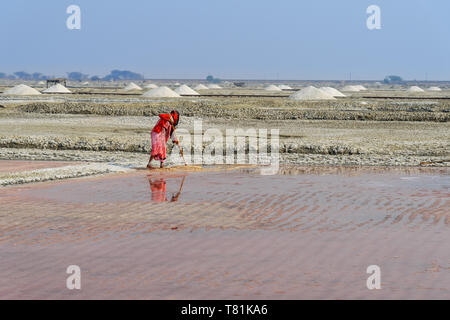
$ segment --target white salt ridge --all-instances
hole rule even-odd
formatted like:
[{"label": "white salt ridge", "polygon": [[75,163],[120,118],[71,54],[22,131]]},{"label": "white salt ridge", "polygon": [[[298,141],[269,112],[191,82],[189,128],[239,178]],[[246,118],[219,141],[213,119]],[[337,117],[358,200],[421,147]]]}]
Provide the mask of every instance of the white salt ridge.
[{"label": "white salt ridge", "polygon": [[424,90],[417,86],[412,86],[406,91],[414,93],[417,92],[424,92]]},{"label": "white salt ridge", "polygon": [[124,89],[126,91],[138,90],[142,90],[142,88],[134,83],[132,82],[128,84]]},{"label": "white salt ridge", "polygon": [[282,84],[278,86],[280,89],[285,90],[291,90],[292,88],[292,87]]},{"label": "white salt ridge", "polygon": [[165,86],[163,86],[161,87],[155,88],[150,90],[143,94],[143,96],[148,97],[171,98],[172,97],[174,98],[181,97],[180,95],[171,89]]},{"label": "white salt ridge", "polygon": [[206,90],[210,89],[206,86],[202,84],[197,85],[194,89],[197,90]]},{"label": "white salt ridge", "polygon": [[364,87],[365,86],[359,85],[354,86],[361,91],[365,91],[368,89]]},{"label": "white salt ridge", "polygon": [[181,95],[199,95],[199,93],[189,87],[190,86],[184,85],[182,85],[180,86],[174,90],[177,93]]},{"label": "white salt ridge", "polygon": [[274,85],[269,85],[265,87],[264,90],[269,91],[281,91],[283,90],[278,87]]},{"label": "white salt ridge", "polygon": [[152,83],[145,85],[144,88],[149,89],[159,88],[158,87],[158,86]]},{"label": "white salt ridge", "polygon": [[23,84],[21,84],[7,90],[2,94],[5,95],[21,95],[25,96],[26,95],[40,95],[41,93],[35,89]]},{"label": "white salt ridge", "polygon": [[442,91],[442,89],[438,87],[434,86],[427,89],[429,91]]},{"label": "white salt ridge", "polygon": [[100,163],[88,163],[90,164],[73,165],[63,166],[65,167],[39,169],[28,171],[8,173],[6,174],[0,174],[0,185],[2,186],[46,181],[88,176],[110,173],[119,173],[133,171],[130,169],[125,167],[112,164]]},{"label": "white salt ridge", "polygon": [[64,86],[58,83],[58,84],[52,86],[43,91],[43,93],[71,93],[71,91]]},{"label": "white salt ridge", "polygon": [[331,87],[322,87],[319,89],[329,94],[334,97],[345,97],[347,96],[336,89]]},{"label": "white salt ridge", "polygon": [[312,86],[309,86],[289,96],[289,99],[296,100],[335,100],[336,98],[326,92],[323,91]]}]

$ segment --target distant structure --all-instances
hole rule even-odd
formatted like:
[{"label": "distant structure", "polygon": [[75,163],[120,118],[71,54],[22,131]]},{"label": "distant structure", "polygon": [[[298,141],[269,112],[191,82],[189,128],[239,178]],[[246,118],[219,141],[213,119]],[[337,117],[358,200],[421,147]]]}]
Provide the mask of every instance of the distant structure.
[{"label": "distant structure", "polygon": [[237,87],[244,87],[245,86],[245,82],[233,82],[233,85]]},{"label": "distant structure", "polygon": [[47,88],[51,87],[55,85],[60,84],[64,86],[65,88],[67,85],[67,79],[63,78],[55,78],[53,79],[47,79],[46,84],[47,84]]},{"label": "distant structure", "polygon": [[206,81],[210,83],[216,83],[216,84],[221,82],[221,79],[217,78],[215,78],[211,75],[209,75],[206,77]]},{"label": "distant structure", "polygon": [[404,82],[404,80],[399,76],[393,75],[389,75],[391,76],[386,76],[383,81],[386,84],[400,84]]}]

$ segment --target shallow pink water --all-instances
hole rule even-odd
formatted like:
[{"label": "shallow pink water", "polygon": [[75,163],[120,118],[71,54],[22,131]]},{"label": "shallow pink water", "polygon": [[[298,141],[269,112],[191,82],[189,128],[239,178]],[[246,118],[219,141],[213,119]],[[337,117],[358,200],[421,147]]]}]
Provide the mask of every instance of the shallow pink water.
[{"label": "shallow pink water", "polygon": [[[337,299],[360,298],[450,298],[450,222],[449,177],[447,169],[408,170],[392,169],[338,169],[317,168],[295,170],[293,175],[261,176],[250,172],[152,173],[141,171],[135,173],[4,188],[0,192],[0,222],[2,229],[0,240],[0,298],[177,298],[181,299],[256,298],[294,299],[307,298]],[[82,291],[72,291],[65,288],[65,270],[70,263],[80,265],[82,272]],[[366,286],[366,267],[375,264],[380,266],[382,274],[382,290],[368,290]]]}]

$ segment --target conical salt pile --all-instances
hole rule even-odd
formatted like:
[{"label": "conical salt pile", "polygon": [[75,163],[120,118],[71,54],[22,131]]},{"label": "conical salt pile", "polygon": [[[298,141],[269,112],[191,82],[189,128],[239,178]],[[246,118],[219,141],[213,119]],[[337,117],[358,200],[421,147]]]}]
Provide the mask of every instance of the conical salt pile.
[{"label": "conical salt pile", "polygon": [[185,85],[181,85],[181,86],[175,89],[174,91],[179,94],[182,95],[199,95],[199,93],[189,87],[190,86]]},{"label": "conical salt pile", "polygon": [[291,90],[292,88],[292,87],[282,84],[278,86],[280,89],[285,90]]},{"label": "conical salt pile", "polygon": [[46,93],[71,93],[71,91],[69,90],[64,86],[58,83],[58,84],[52,86],[41,92]]},{"label": "conical salt pile", "polygon": [[278,87],[274,85],[269,85],[265,87],[264,90],[269,91],[281,91],[283,90]]},{"label": "conical salt pile", "polygon": [[202,84],[197,85],[194,89],[197,90],[208,90],[209,88]]},{"label": "conical salt pile", "polygon": [[157,97],[161,98],[180,97],[180,95],[169,88],[165,86],[160,87],[156,88],[150,90],[143,94],[143,96],[148,97]]},{"label": "conical salt pile", "polygon": [[142,90],[142,88],[134,83],[132,82],[128,84],[124,89],[126,91],[138,90]]},{"label": "conical salt pile", "polygon": [[345,97],[347,96],[336,89],[331,87],[322,87],[319,89],[329,94],[334,97]]},{"label": "conical salt pile", "polygon": [[346,86],[341,89],[342,91],[353,92],[358,92],[362,90],[357,86],[349,85],[347,86]]},{"label": "conical salt pile", "polygon": [[365,91],[368,89],[364,87],[365,86],[359,85],[354,86],[361,91]]},{"label": "conical salt pile", "polygon": [[289,96],[289,99],[298,100],[335,100],[335,98],[331,95],[323,91],[312,86],[309,86]]},{"label": "conical salt pile", "polygon": [[23,84],[21,84],[7,90],[2,94],[4,95],[40,95],[41,93],[35,89]]},{"label": "conical salt pile", "polygon": [[429,91],[442,91],[442,89],[438,87],[434,86],[427,89]]},{"label": "conical salt pile", "polygon": [[420,92],[424,92],[424,90],[417,86],[412,86],[406,91],[413,93]]},{"label": "conical salt pile", "polygon": [[209,84],[208,87],[210,89],[222,89],[222,87],[216,84]]},{"label": "conical salt pile", "polygon": [[158,86],[152,83],[145,85],[144,88],[149,89],[159,88],[158,87]]}]

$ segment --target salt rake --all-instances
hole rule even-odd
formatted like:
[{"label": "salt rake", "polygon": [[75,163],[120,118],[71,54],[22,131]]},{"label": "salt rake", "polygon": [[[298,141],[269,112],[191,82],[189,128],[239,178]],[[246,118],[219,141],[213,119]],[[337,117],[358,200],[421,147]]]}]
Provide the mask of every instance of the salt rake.
[{"label": "salt rake", "polygon": [[[178,142],[178,146],[179,150],[184,162],[185,166],[187,166],[186,159],[185,161],[184,155],[180,141],[177,138]],[[174,132],[173,130],[174,134],[175,132],[175,127],[173,127]]]},{"label": "salt rake", "polygon": [[178,146],[179,150],[184,162],[185,166],[187,166],[186,160],[185,160],[183,152],[183,149],[180,143],[181,142],[178,142]]}]

